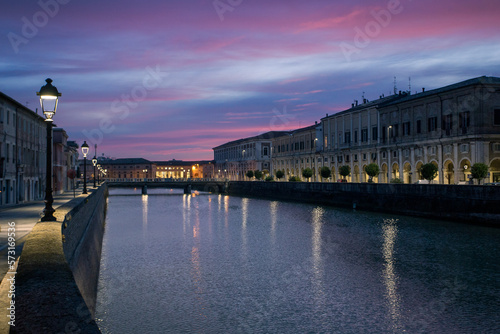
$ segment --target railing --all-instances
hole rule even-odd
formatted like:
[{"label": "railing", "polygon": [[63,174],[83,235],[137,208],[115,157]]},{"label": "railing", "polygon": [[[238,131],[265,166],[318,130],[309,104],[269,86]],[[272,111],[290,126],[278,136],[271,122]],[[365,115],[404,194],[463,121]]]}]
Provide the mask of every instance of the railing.
[{"label": "railing", "polygon": [[155,179],[149,178],[116,178],[114,179],[106,179],[107,182],[153,182],[157,183],[168,182],[222,182],[227,180],[228,179],[197,178],[153,178]]}]

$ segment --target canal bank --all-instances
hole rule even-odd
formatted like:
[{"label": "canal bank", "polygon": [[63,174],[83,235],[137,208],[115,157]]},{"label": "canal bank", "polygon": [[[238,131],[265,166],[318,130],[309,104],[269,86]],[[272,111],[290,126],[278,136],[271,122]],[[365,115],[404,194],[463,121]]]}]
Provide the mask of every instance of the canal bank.
[{"label": "canal bank", "polygon": [[92,317],[94,312],[105,216],[106,200],[108,192],[107,186],[103,185],[86,196],[80,196],[60,207],[55,212],[57,222],[38,222],[28,237],[18,264],[15,286],[15,327],[11,327],[10,333],[76,332],[89,333],[101,333]]},{"label": "canal bank", "polygon": [[231,195],[245,196],[328,205],[371,211],[381,212],[457,221],[475,224],[500,226],[500,187],[491,186],[453,185],[438,185],[355,183],[284,182],[261,182],[231,181],[227,192]]}]

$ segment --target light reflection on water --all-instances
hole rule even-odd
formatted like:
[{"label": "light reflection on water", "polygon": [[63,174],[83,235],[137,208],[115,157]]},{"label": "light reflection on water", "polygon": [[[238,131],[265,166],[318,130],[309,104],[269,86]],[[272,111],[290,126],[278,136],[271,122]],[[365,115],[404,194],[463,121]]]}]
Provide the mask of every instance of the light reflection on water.
[{"label": "light reflection on water", "polygon": [[162,193],[140,196],[140,189],[132,193],[110,192],[101,266],[96,317],[103,333],[396,333],[434,332],[445,333],[497,332],[500,263],[497,256],[500,238],[498,230],[404,217],[396,221],[385,215],[351,211],[319,206],[233,197],[217,194],[184,195],[179,189]]}]

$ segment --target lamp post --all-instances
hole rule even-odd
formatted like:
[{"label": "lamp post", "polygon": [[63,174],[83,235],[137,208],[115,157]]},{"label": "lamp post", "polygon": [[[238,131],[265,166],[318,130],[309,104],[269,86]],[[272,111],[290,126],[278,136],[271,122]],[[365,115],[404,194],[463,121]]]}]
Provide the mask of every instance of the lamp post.
[{"label": "lamp post", "polygon": [[41,87],[40,91],[36,93],[40,98],[42,110],[46,118],[47,130],[47,143],[46,172],[45,207],[43,211],[43,215],[40,221],[57,221],[53,214],[55,211],[52,206],[53,202],[52,187],[52,127],[53,117],[56,112],[58,101],[58,97],[61,96],[56,87],[51,84],[53,82],[49,77],[46,81],[46,85]]},{"label": "lamp post", "polygon": [[95,155],[93,159],[92,158],[93,168],[94,166],[93,171],[93,176],[94,188],[96,188],[96,168],[97,160]]},{"label": "lamp post", "polygon": [[82,194],[87,194],[86,177],[86,159],[89,148],[89,147],[85,140],[81,147],[84,158],[84,183],[83,190]]},{"label": "lamp post", "polygon": [[[96,165],[98,169],[98,171],[101,171],[101,165],[99,164]],[[99,185],[100,181],[99,176],[100,176],[98,172],[97,178],[98,177],[97,182]]]}]

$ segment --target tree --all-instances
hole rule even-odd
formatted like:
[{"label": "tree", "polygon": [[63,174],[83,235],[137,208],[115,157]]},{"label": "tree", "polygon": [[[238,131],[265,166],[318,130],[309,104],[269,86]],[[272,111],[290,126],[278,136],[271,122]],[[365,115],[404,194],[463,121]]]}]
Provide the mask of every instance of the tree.
[{"label": "tree", "polygon": [[365,167],[365,171],[369,177],[369,181],[367,182],[373,182],[373,177],[378,176],[380,170],[379,166],[375,163],[371,163]]},{"label": "tree", "polygon": [[297,176],[290,176],[288,181],[291,182],[299,182],[302,180]]},{"label": "tree", "polygon": [[339,168],[339,174],[342,175],[346,180],[346,177],[350,175],[351,171],[351,170],[350,166],[346,165],[344,165]]},{"label": "tree", "polygon": [[400,184],[404,183],[401,179],[397,178],[392,178],[394,179],[391,179],[390,183],[396,184]]},{"label": "tree", "polygon": [[263,175],[262,171],[258,170],[256,170],[255,172],[254,170],[254,175],[257,180],[260,180],[261,179]]},{"label": "tree", "polygon": [[273,177],[271,176],[267,176],[265,179],[266,182],[270,182],[274,181]]},{"label": "tree", "polygon": [[438,171],[438,167],[432,163],[428,163],[421,166],[420,172],[423,178],[429,181],[430,183],[437,175]]},{"label": "tree", "polygon": [[322,166],[320,170],[320,174],[322,178],[327,179],[331,176],[331,170],[326,166]]},{"label": "tree", "polygon": [[473,178],[478,180],[478,184],[480,184],[482,179],[483,179],[487,176],[489,167],[486,164],[482,163],[475,163],[471,168],[471,174]]},{"label": "tree", "polygon": [[275,174],[276,174],[276,178],[279,180],[283,178],[284,176],[284,172],[281,170],[277,170]]},{"label": "tree", "polygon": [[251,171],[247,171],[246,174],[246,176],[251,179],[252,177],[253,179],[254,173],[254,172],[250,170]]},{"label": "tree", "polygon": [[310,179],[312,177],[313,173],[313,171],[309,168],[305,168],[302,172],[302,176],[307,179]]}]

